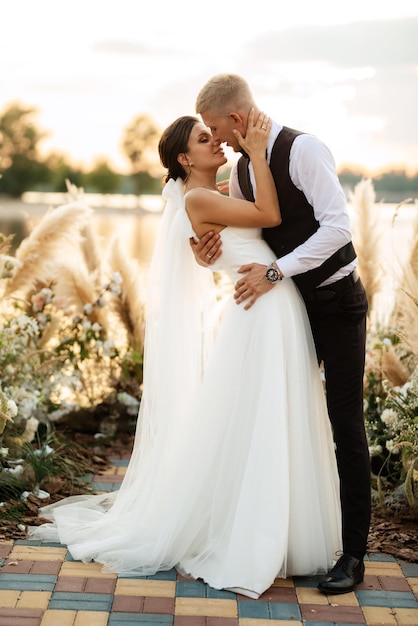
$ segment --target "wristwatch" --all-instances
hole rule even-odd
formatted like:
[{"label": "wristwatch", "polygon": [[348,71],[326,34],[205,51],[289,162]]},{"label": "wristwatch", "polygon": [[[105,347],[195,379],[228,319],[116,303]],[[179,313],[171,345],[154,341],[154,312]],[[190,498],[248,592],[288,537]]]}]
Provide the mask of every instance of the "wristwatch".
[{"label": "wristwatch", "polygon": [[283,279],[283,275],[277,267],[276,263],[274,262],[268,266],[266,272],[265,276],[268,281],[272,284],[276,283],[278,281]]}]

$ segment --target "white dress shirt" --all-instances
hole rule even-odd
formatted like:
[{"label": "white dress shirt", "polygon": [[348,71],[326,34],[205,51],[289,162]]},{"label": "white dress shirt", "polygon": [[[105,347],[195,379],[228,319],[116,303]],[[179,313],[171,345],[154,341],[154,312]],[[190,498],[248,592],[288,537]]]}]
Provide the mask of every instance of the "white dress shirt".
[{"label": "white dress shirt", "polygon": [[[346,198],[336,173],[334,158],[326,145],[313,135],[301,134],[296,137],[292,145],[290,153],[289,174],[294,185],[302,191],[313,208],[315,218],[319,223],[318,230],[294,250],[276,261],[284,277],[289,277],[302,273],[319,266],[335,252],[351,240],[350,226]],[[349,274],[357,266],[357,258],[349,264],[343,267],[321,284],[329,284]],[[230,180],[230,196],[244,198],[238,183],[237,164],[233,165]],[[269,163],[274,143],[283,126],[273,122],[267,146],[267,158]],[[255,193],[256,185],[252,165],[250,161],[250,178]]]}]

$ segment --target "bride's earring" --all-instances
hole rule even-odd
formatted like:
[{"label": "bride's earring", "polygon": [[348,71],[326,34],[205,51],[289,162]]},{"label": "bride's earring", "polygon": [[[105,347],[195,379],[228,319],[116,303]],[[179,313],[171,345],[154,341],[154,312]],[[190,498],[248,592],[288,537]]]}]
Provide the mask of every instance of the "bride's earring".
[{"label": "bride's earring", "polygon": [[186,169],[186,177],[185,182],[188,180],[191,174],[192,170],[193,163],[186,157],[186,165],[187,165],[189,169],[188,172]]},{"label": "bride's earring", "polygon": [[184,180],[184,184],[189,179],[192,169],[193,164],[185,154],[182,154],[178,159],[179,162],[184,170],[186,175]]}]

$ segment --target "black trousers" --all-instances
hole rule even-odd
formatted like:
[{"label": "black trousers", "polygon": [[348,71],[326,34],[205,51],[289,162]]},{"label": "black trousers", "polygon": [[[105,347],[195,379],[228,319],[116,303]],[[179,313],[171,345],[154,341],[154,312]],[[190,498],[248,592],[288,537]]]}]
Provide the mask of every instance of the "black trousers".
[{"label": "black trousers", "polygon": [[319,363],[324,365],[328,411],[333,430],[340,482],[342,515],[343,551],[358,557],[365,554],[370,523],[371,507],[371,468],[363,414],[363,389],[366,331],[366,321],[368,305],[365,291],[360,279],[354,285],[326,300],[320,300],[304,298],[311,325]]}]

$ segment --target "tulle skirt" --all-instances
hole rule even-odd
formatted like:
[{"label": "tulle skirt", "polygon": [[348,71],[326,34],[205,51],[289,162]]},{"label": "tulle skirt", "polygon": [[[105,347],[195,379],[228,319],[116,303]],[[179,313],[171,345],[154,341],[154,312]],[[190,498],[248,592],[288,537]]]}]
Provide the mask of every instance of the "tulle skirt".
[{"label": "tulle skirt", "polygon": [[[275,578],[326,572],[341,546],[341,519],[338,480],[334,448],[319,371],[304,305],[291,280],[285,280],[256,302],[248,312],[231,301],[226,307],[212,354],[201,385],[191,396],[181,429],[160,428],[149,438],[138,435],[126,476],[119,491],[113,494],[77,496],[43,509],[42,514],[54,522],[30,530],[29,538],[56,540],[67,545],[74,559],[101,562],[108,570],[123,574],[147,575],[173,567],[218,589],[231,589],[255,598],[271,586]],[[164,394],[163,383],[159,393]]]}]

